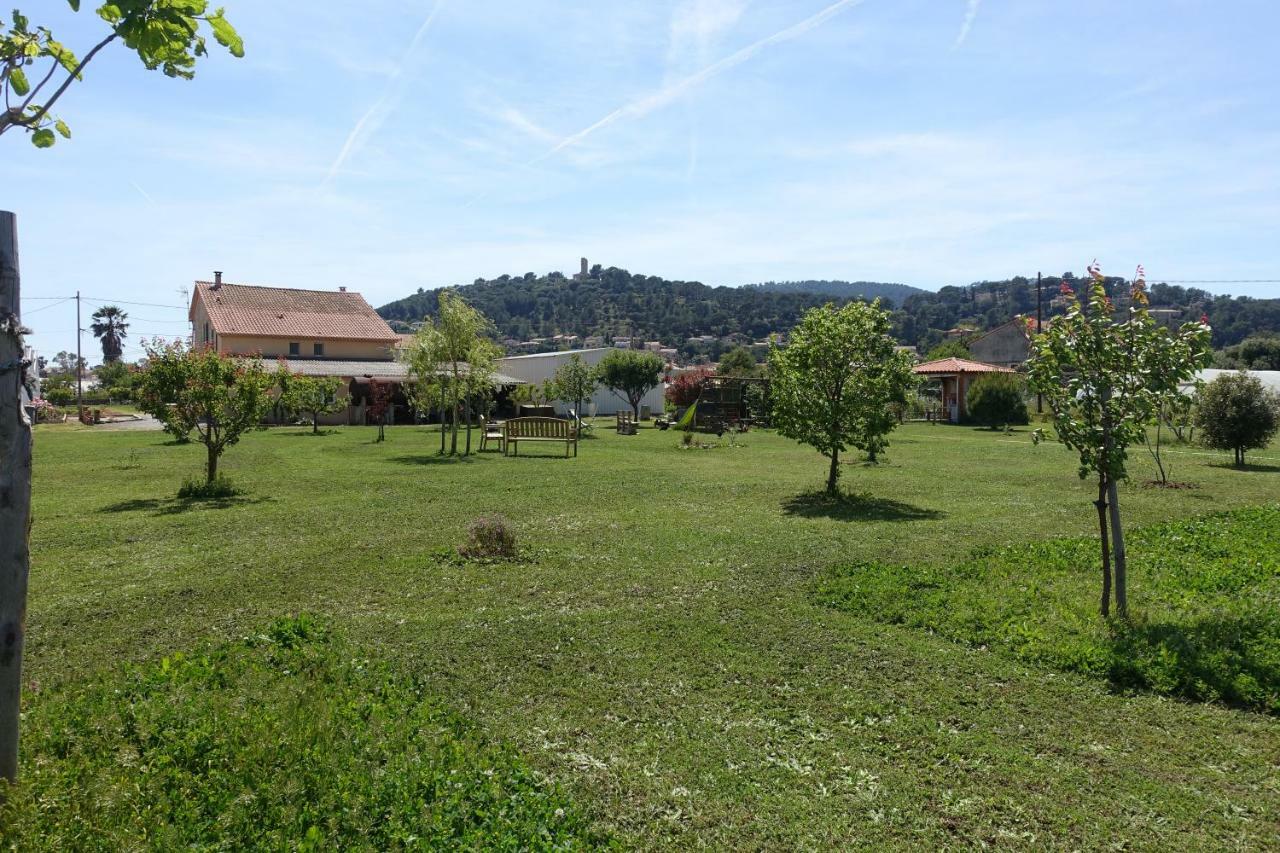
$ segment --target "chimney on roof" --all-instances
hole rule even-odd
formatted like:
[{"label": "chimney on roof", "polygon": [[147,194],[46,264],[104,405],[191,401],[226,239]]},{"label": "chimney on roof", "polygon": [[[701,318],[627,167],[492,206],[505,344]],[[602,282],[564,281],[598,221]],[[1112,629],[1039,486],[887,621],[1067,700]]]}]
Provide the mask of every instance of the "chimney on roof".
[{"label": "chimney on roof", "polygon": [[339,288],[339,292],[343,292],[344,294],[347,290],[347,286],[340,286]]},{"label": "chimney on roof", "polygon": [[214,271],[214,283],[213,287],[216,289],[221,287],[222,283],[222,271]]}]

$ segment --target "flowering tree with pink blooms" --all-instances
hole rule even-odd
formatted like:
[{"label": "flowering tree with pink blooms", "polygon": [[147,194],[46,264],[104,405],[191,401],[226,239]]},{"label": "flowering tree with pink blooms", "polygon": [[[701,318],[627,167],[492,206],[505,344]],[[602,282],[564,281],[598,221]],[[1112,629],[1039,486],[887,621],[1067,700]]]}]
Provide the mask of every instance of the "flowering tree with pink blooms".
[{"label": "flowering tree with pink blooms", "polygon": [[1121,320],[1106,293],[1101,272],[1095,260],[1088,269],[1092,280],[1083,303],[1065,283],[1061,292],[1072,301],[1066,316],[1033,339],[1028,371],[1031,387],[1049,403],[1058,440],[1079,453],[1079,477],[1097,476],[1099,498],[1094,502],[1098,513],[1102,564],[1101,614],[1109,617],[1113,587],[1112,562],[1114,558],[1114,600],[1118,616],[1127,617],[1127,568],[1117,484],[1126,477],[1127,447],[1142,441],[1146,426],[1165,400],[1211,361],[1210,330],[1206,320],[1185,324],[1174,333],[1151,318],[1141,267],[1131,289],[1127,315]]}]

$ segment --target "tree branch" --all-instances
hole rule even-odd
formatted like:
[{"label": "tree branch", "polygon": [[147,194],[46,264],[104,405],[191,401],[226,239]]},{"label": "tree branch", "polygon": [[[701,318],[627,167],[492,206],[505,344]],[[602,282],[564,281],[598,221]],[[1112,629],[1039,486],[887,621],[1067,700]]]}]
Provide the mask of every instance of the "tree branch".
[{"label": "tree branch", "polygon": [[[65,92],[73,81],[79,78],[84,68],[100,50],[119,37],[118,33],[114,32],[97,44],[92,49],[62,83],[52,96],[36,113],[29,117],[19,116],[14,118],[13,111],[9,111],[9,124],[0,123],[0,135],[11,126],[18,125],[29,128],[34,127],[44,118],[52,107]],[[55,69],[60,66],[55,60]]]}]

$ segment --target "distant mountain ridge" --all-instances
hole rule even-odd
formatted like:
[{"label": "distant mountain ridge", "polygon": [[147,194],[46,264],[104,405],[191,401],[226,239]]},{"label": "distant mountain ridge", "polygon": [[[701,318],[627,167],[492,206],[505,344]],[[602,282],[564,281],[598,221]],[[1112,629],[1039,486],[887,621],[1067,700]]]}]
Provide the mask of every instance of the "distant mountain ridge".
[{"label": "distant mountain ridge", "polygon": [[[694,281],[676,281],[597,265],[584,275],[568,277],[559,272],[482,279],[454,288],[464,299],[491,319],[506,345],[559,335],[601,338],[605,344],[620,338],[637,338],[715,357],[731,345],[761,340],[773,333],[790,330],[807,310],[830,301],[845,302],[849,297],[782,288],[756,287],[713,287]],[[378,313],[399,330],[438,311],[438,290],[422,291],[378,308]],[[883,285],[913,293],[918,291],[899,285]],[[690,340],[709,335],[716,340]]]},{"label": "distant mountain ridge", "polygon": [[[882,297],[891,313],[895,338],[924,352],[950,338],[992,328],[1020,315],[1035,316],[1038,302],[1045,317],[1059,315],[1066,309],[1058,292],[1064,284],[1078,292],[1084,283],[1070,274],[1044,276],[1038,300],[1035,280],[1023,277],[944,287],[935,292],[893,283],[827,281],[768,282],[740,287],[717,287],[595,266],[584,276],[567,277],[561,273],[509,275],[457,287],[457,292],[489,318],[506,346],[561,335],[599,338],[602,344],[637,338],[679,348],[684,355],[706,355],[714,359],[733,345],[761,340],[775,333],[787,333],[808,309],[827,303]],[[1252,334],[1280,333],[1280,300],[1213,295],[1201,290],[1157,283],[1150,288],[1151,303],[1172,324],[1209,317],[1215,348],[1236,345]],[[438,290],[422,290],[376,309],[399,332],[438,311]],[[1112,298],[1123,298],[1129,285],[1119,278],[1107,278],[1106,287]],[[546,343],[547,348],[564,345],[563,341]]]},{"label": "distant mountain ridge", "polygon": [[773,281],[743,285],[744,288],[773,293],[811,293],[843,299],[864,299],[869,301],[878,298],[889,300],[898,305],[911,296],[931,292],[920,288],[904,284],[866,281],[820,280],[800,280],[796,281]]}]

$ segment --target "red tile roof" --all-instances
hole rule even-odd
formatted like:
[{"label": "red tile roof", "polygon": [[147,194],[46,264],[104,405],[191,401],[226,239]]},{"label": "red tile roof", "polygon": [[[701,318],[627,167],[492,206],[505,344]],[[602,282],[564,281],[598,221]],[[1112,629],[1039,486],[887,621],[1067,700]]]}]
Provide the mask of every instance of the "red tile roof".
[{"label": "red tile roof", "polygon": [[936,374],[975,373],[1016,373],[1012,369],[982,362],[952,357],[927,362],[914,366],[913,371],[918,374],[932,375]]},{"label": "red tile roof", "polygon": [[324,291],[228,284],[217,285],[206,281],[197,281],[192,304],[192,317],[197,299],[204,304],[214,331],[221,335],[323,339],[368,340],[393,343],[398,337],[358,292]]}]

